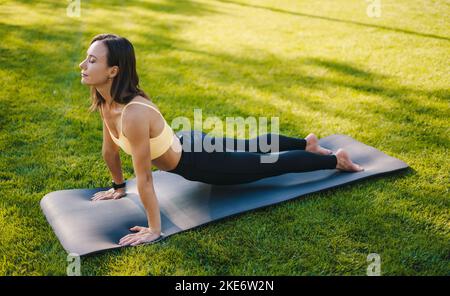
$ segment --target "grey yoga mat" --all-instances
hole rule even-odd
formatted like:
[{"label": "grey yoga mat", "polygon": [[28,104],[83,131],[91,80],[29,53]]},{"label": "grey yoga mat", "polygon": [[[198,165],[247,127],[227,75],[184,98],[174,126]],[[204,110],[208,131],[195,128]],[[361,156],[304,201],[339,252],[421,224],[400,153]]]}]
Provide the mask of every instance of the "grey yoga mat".
[{"label": "grey yoga mat", "polygon": [[[342,172],[335,169],[330,169],[299,173],[290,173],[258,180],[250,183],[234,185],[214,185],[185,179],[178,175],[159,170],[153,172],[154,186],[159,201],[163,236],[153,243],[172,235],[229,216],[278,203],[308,194],[354,182],[378,175],[405,169],[409,166],[402,161],[387,155],[346,135],[335,134],[319,140],[321,146],[335,151],[339,148],[344,148],[350,153],[352,160],[366,168],[361,172]],[[97,191],[110,189],[109,187],[86,189],[72,189],[50,192],[43,197],[40,203],[43,212],[65,250],[69,253],[84,255],[109,249],[121,248],[118,244],[120,238],[130,233],[129,228],[138,225],[147,227],[147,219],[137,191],[136,177],[127,181],[127,196],[117,200],[109,200],[92,202],[90,198]]]}]

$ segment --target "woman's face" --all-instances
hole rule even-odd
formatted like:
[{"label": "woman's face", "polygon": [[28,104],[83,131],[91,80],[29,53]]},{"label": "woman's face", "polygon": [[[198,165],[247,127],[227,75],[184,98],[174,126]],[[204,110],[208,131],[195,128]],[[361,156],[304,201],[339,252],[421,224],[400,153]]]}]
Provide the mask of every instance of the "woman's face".
[{"label": "woman's face", "polygon": [[100,41],[96,41],[92,43],[87,51],[87,55],[86,59],[82,61],[79,65],[81,69],[81,83],[87,85],[95,86],[104,84],[108,82],[108,78],[113,78],[117,74],[118,66],[109,67],[107,64],[107,47]]}]

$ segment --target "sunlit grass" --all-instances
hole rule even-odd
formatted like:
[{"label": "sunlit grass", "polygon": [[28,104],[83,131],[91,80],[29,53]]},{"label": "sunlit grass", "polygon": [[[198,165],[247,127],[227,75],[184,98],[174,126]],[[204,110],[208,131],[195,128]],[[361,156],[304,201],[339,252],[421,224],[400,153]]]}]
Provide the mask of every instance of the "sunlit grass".
[{"label": "sunlit grass", "polygon": [[[322,137],[338,133],[346,134],[408,163],[411,169],[404,173],[367,180],[254,211],[172,236],[157,244],[111,251],[82,259],[82,273],[92,275],[134,274],[138,275],[283,274],[343,274],[366,275],[368,253],[380,253],[382,274],[450,274],[449,164],[450,33],[448,4],[443,1],[382,1],[382,18],[368,18],[365,1],[155,1],[82,1],[81,18],[66,17],[66,2],[59,1],[0,1],[0,220],[0,275],[46,274],[63,275],[66,271],[66,255],[39,208],[39,201],[47,193],[62,189],[103,187],[110,183],[110,175],[101,155],[101,123],[99,115],[87,113],[90,101],[88,89],[80,84],[78,64],[84,57],[91,38],[98,33],[111,32],[128,37],[135,46],[141,85],[162,111],[169,123],[178,116],[187,116],[193,122],[194,108],[202,109],[203,118],[215,115],[224,120],[230,116],[279,116],[281,134],[303,137],[311,131]],[[123,175],[128,179],[134,176],[130,157],[122,152]]]}]

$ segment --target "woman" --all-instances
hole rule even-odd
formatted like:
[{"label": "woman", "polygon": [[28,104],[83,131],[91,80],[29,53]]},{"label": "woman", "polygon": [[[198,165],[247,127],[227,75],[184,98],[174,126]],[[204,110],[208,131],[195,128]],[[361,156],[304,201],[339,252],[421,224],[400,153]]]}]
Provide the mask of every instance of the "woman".
[{"label": "woman", "polygon": [[122,245],[136,245],[153,241],[161,237],[161,224],[159,207],[152,180],[152,165],[166,171],[180,175],[187,179],[220,185],[245,183],[272,176],[293,172],[300,172],[324,169],[336,169],[346,171],[362,171],[361,167],[353,163],[346,152],[340,148],[336,153],[319,146],[317,137],[311,133],[304,139],[279,135],[279,153],[277,161],[270,163],[261,162],[261,156],[264,152],[260,150],[253,152],[248,149],[253,144],[259,144],[262,137],[267,136],[267,144],[271,144],[273,133],[251,139],[238,139],[214,137],[209,138],[212,142],[223,141],[223,147],[229,147],[227,143],[234,142],[234,147],[242,147],[237,144],[245,144],[245,151],[231,151],[224,149],[211,152],[194,150],[194,139],[203,140],[207,135],[200,131],[189,131],[175,134],[157,108],[140,88],[133,46],[127,39],[113,34],[101,34],[94,37],[87,52],[87,58],[80,63],[81,73],[81,82],[91,88],[92,105],[90,111],[99,110],[103,121],[103,138],[102,155],[111,173],[113,180],[111,190],[98,192],[92,197],[93,201],[121,198],[126,195],[125,183],[122,174],[119,153],[120,147],[131,156],[137,181],[137,186],[141,201],[146,209],[149,227],[135,226],[129,230],[137,232],[123,237],[118,243]]}]

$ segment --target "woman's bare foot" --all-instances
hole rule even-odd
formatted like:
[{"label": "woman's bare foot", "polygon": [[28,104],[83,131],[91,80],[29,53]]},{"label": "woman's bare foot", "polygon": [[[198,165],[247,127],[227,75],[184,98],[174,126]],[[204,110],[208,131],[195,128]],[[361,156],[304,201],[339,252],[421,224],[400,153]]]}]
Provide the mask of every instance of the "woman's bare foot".
[{"label": "woman's bare foot", "polygon": [[352,162],[347,152],[341,148],[340,147],[335,154],[337,158],[337,164],[336,168],[339,170],[346,171],[355,172],[362,171],[365,169],[360,166]]},{"label": "woman's bare foot", "polygon": [[329,155],[333,153],[331,150],[327,149],[324,148],[319,145],[317,136],[315,135],[316,134],[310,133],[305,139],[307,142],[305,150],[313,153],[325,155]]}]

